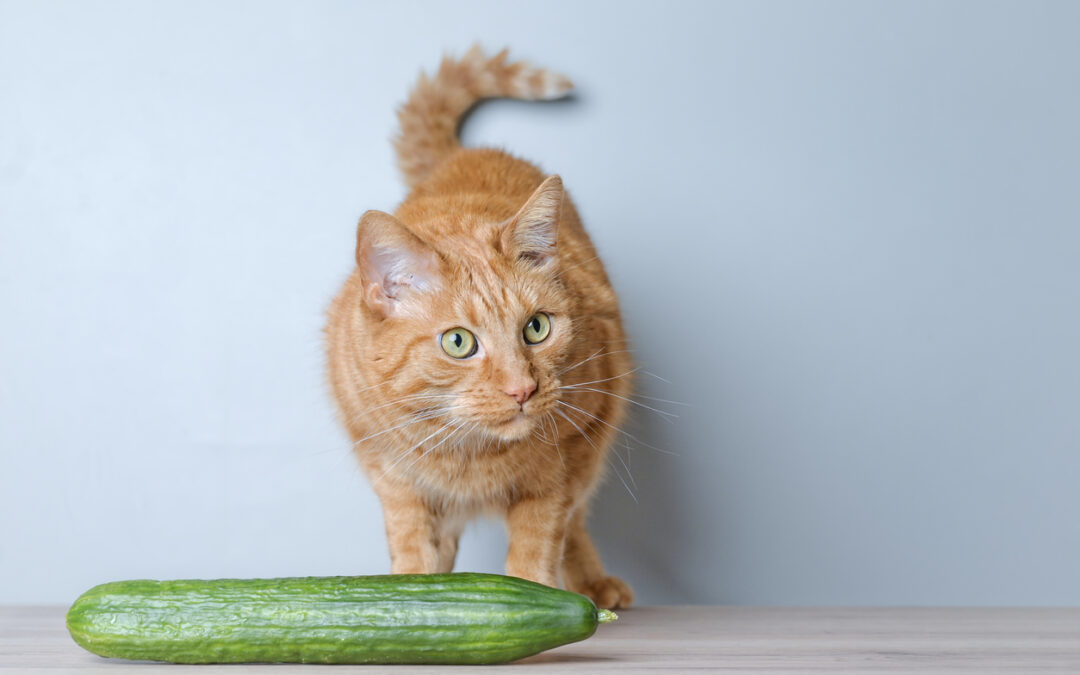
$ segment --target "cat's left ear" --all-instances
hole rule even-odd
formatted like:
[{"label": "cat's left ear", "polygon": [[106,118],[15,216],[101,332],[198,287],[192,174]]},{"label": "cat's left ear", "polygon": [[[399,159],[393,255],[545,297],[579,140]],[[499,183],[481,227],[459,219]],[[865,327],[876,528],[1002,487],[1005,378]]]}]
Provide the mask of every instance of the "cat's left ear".
[{"label": "cat's left ear", "polygon": [[359,274],[363,287],[363,298],[368,307],[384,317],[408,313],[415,299],[438,286],[440,279],[438,254],[391,214],[373,210],[364,213],[358,225],[356,253]]},{"label": "cat's left ear", "polygon": [[506,225],[501,237],[502,250],[509,256],[516,260],[523,260],[536,266],[542,267],[555,264],[558,227],[561,215],[564,190],[560,176],[552,175],[543,181],[517,213]]}]

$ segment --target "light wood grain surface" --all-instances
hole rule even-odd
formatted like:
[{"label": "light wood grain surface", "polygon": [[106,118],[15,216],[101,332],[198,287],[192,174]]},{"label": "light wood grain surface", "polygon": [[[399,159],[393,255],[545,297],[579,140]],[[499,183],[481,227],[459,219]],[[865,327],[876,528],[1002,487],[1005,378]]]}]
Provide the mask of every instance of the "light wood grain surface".
[{"label": "light wood grain surface", "polygon": [[[585,673],[607,670],[626,670],[672,672],[698,670],[757,672],[1017,672],[1080,672],[1080,608],[1002,609],[926,608],[856,608],[645,607],[622,611],[618,622],[600,626],[595,637],[506,666],[456,667],[453,672],[483,671],[489,674],[498,668]],[[154,670],[175,673],[183,671],[237,675],[257,671],[279,674],[294,672],[405,672],[438,670],[444,667],[303,666],[289,665],[181,666],[103,659],[82,650],[70,639],[64,627],[64,607],[0,607],[0,671],[25,673],[44,672],[116,673]]]}]

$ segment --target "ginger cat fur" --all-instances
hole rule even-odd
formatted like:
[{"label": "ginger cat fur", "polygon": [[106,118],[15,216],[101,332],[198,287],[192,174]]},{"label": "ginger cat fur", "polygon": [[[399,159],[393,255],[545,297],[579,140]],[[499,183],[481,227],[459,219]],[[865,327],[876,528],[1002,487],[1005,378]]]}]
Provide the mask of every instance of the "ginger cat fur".
[{"label": "ginger cat fur", "polygon": [[355,445],[356,454],[382,504],[393,573],[451,572],[464,522],[482,512],[503,517],[509,532],[506,573],[585,594],[604,608],[629,607],[633,593],[623,581],[606,574],[586,528],[587,505],[604,472],[609,449],[624,418],[632,370],[615,293],[560,179],[500,150],[461,148],[456,130],[466,111],[484,98],[552,99],[564,96],[572,87],[566,77],[507,60],[505,51],[490,59],[476,46],[460,59],[445,59],[433,79],[422,75],[399,114],[401,132],[395,146],[410,193],[393,215],[369,210],[360,219],[356,241],[356,267],[331,305],[326,332],[329,374],[340,416]]}]

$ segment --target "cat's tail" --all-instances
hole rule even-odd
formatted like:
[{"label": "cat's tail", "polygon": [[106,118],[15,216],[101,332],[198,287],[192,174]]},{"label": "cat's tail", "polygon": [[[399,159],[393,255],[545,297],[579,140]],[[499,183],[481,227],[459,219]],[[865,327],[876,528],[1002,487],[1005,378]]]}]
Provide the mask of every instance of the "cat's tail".
[{"label": "cat's tail", "polygon": [[461,118],[479,101],[489,98],[511,98],[529,100],[550,100],[564,97],[574,87],[568,78],[551,71],[535,68],[524,62],[507,62],[507,49],[489,59],[477,44],[460,59],[445,58],[433,79],[422,73],[406,102],[399,110],[400,133],[394,142],[400,168],[409,187],[413,187],[431,173],[438,164],[460,146],[457,131]]}]

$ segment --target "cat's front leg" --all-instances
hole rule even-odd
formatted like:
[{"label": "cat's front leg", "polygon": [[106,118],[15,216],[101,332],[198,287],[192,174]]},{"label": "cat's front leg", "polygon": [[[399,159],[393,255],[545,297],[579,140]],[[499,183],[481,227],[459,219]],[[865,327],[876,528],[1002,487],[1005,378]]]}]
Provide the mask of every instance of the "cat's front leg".
[{"label": "cat's front leg", "polygon": [[509,549],[506,561],[506,571],[508,575],[524,578],[554,587],[558,587],[558,569],[562,556],[566,530],[567,503],[561,496],[547,496],[523,499],[511,505],[507,511],[507,525],[509,533]]},{"label": "cat's front leg", "polygon": [[606,574],[596,549],[586,530],[586,506],[581,506],[571,517],[569,521],[562,565],[562,576],[566,589],[588,596],[600,607],[610,609],[629,607],[633,601],[633,592],[627,584],[620,579]]},{"label": "cat's front leg", "polygon": [[441,569],[438,535],[438,516],[424,501],[420,496],[404,488],[384,486],[376,490],[383,507],[387,539],[391,560],[391,573],[396,574],[428,574],[437,572]]},{"label": "cat's front leg", "polygon": [[458,548],[458,544],[465,522],[461,515],[448,515],[444,514],[438,526],[438,553],[439,559],[437,573],[449,573],[453,571]]}]

